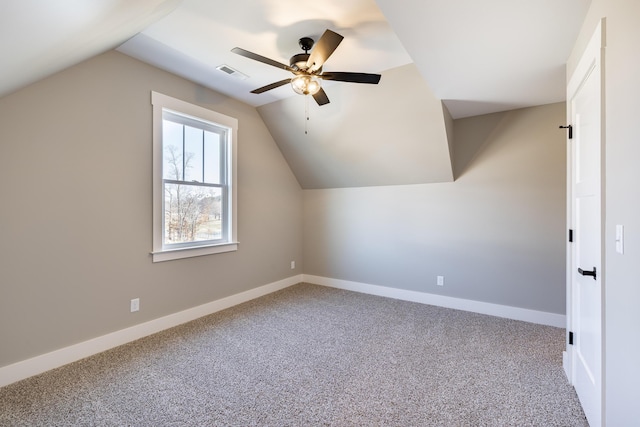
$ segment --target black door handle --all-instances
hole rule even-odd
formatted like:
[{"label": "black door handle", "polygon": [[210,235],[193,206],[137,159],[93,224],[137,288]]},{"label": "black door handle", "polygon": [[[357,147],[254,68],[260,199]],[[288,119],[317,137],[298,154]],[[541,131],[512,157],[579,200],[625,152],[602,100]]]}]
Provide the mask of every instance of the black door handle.
[{"label": "black door handle", "polygon": [[583,275],[584,276],[592,276],[595,281],[596,279],[596,267],[594,267],[592,271],[586,271],[579,268],[578,269],[579,274]]}]

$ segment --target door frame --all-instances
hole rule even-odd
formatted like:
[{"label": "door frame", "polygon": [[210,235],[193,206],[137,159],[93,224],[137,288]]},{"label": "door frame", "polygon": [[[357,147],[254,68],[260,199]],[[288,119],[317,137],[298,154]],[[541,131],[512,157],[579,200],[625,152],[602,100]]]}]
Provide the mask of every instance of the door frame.
[{"label": "door frame", "polygon": [[[605,140],[606,133],[605,118],[605,70],[604,55],[606,44],[605,34],[606,28],[606,21],[603,17],[599,22],[573,73],[568,81],[567,88],[567,123],[571,124],[573,115],[571,100],[583,83],[593,65],[594,61],[599,61],[600,73],[601,102],[600,189],[600,256],[602,269],[598,272],[601,279],[601,362],[600,395],[600,425],[604,425],[605,413],[604,385],[605,381],[605,291],[606,281],[605,256]],[[575,346],[570,344],[569,334],[573,331],[575,321],[574,298],[574,253],[575,249],[572,243],[567,243],[566,250],[566,350],[563,354],[563,367],[570,383],[575,384],[576,361]],[[567,138],[567,230],[575,230],[573,222],[573,182],[572,141]]]}]

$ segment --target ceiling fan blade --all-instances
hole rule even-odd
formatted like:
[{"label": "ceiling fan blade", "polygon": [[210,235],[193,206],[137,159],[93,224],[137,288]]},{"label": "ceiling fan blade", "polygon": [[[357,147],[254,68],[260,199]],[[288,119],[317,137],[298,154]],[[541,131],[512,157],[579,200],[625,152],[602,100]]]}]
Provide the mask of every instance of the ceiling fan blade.
[{"label": "ceiling fan blade", "polygon": [[295,72],[290,66],[257,54],[238,47],[234,47],[231,51],[237,54],[272,66],[292,72]]},{"label": "ceiling fan blade", "polygon": [[325,92],[321,87],[320,90],[312,96],[319,106],[321,106],[329,103],[330,102],[328,97]]},{"label": "ceiling fan blade", "polygon": [[348,72],[325,72],[316,76],[325,80],[330,80],[357,83],[378,84],[381,78],[381,75],[377,74],[362,73]]},{"label": "ceiling fan blade", "polygon": [[282,80],[262,87],[251,91],[251,93],[258,94],[271,90],[284,85],[290,83],[291,79],[287,77],[287,79]]},{"label": "ceiling fan blade", "polygon": [[311,51],[309,58],[306,64],[309,72],[314,72],[320,69],[324,63],[335,50],[344,38],[340,35],[328,29],[327,29],[316,43]]}]

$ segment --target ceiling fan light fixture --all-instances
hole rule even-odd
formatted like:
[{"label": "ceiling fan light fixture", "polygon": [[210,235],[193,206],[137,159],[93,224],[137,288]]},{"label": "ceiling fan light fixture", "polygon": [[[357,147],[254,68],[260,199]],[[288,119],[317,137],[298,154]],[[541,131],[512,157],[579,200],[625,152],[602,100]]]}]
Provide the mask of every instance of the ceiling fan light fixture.
[{"label": "ceiling fan light fixture", "polygon": [[347,72],[334,72],[326,73],[322,71],[324,63],[331,56],[344,38],[340,35],[327,28],[314,47],[314,40],[309,37],[304,37],[299,40],[300,46],[304,52],[290,57],[290,66],[238,47],[233,48],[232,52],[250,59],[293,73],[294,77],[281,80],[251,91],[251,93],[258,94],[280,87],[289,83],[297,94],[306,95],[312,95],[318,106],[327,105],[330,101],[321,86],[320,80],[326,80],[356,83],[378,84],[382,75],[378,74]]},{"label": "ceiling fan light fixture", "polygon": [[320,80],[317,77],[309,75],[301,75],[294,77],[291,81],[291,85],[293,89],[297,94],[304,95],[313,95],[317,93],[321,88]]}]

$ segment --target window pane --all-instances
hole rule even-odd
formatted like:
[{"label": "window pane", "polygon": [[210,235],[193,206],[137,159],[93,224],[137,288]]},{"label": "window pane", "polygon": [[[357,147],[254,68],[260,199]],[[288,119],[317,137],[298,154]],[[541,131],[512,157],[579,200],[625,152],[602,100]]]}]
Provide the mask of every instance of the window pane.
[{"label": "window pane", "polygon": [[185,126],[185,176],[184,180],[188,182],[194,181],[203,182],[203,130],[195,128],[189,126]]},{"label": "window pane", "polygon": [[210,240],[218,240],[222,238],[222,189],[217,187],[207,187],[195,185],[187,185],[164,183],[164,203],[165,207],[164,224],[164,244],[173,244],[189,242],[202,242]]},{"label": "window pane", "polygon": [[165,179],[182,180],[182,169],[183,165],[182,152],[183,126],[174,122],[163,120],[163,178]]},{"label": "window pane", "polygon": [[221,145],[221,135],[211,132],[205,132],[204,159],[204,165],[205,169],[204,174],[206,183],[221,184],[223,183],[221,177],[220,157]]}]

